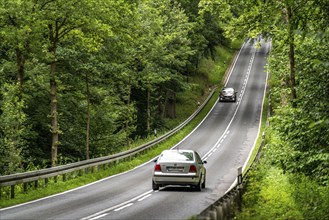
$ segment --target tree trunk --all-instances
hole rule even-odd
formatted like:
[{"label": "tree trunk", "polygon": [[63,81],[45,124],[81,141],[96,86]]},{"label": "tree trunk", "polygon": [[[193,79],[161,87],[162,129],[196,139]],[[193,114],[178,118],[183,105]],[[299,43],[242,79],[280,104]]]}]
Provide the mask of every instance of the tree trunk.
[{"label": "tree trunk", "polygon": [[168,90],[166,95],[165,110],[166,113],[165,116],[171,118],[176,118],[176,96],[175,92]]},{"label": "tree trunk", "polygon": [[50,86],[51,104],[50,102],[51,108],[51,127],[52,139],[51,144],[52,142],[51,149],[51,163],[52,167],[56,166],[57,164],[57,159],[59,140],[59,133],[58,120],[57,115],[58,117],[57,106],[57,95],[56,74],[56,67],[57,63],[56,58],[56,52],[58,40],[58,31],[56,27],[55,31],[53,27],[54,26],[50,25],[48,26],[49,30],[49,38],[51,46],[49,48],[49,53],[53,56],[52,60],[50,64]]},{"label": "tree trunk", "polygon": [[287,20],[288,26],[289,48],[289,52],[290,70],[290,83],[291,93],[291,97],[293,100],[296,99],[296,95],[295,84],[296,84],[295,79],[295,62],[294,35],[294,28],[293,21],[292,16],[293,18],[292,10],[290,6],[288,6],[287,9]]},{"label": "tree trunk", "polygon": [[131,114],[130,111],[131,93],[131,90],[130,77],[128,82],[127,89],[127,109],[128,113],[127,111],[126,126],[126,143],[129,148],[130,144],[130,137],[129,139],[130,131],[129,125],[130,117],[131,117],[130,114]]},{"label": "tree trunk", "polygon": [[86,159],[88,160],[90,157],[89,153],[90,137],[90,98],[89,81],[89,76],[87,72],[86,74],[86,91],[87,107],[87,116],[86,133]]},{"label": "tree trunk", "polygon": [[51,163],[52,167],[56,166],[57,164],[58,145],[59,137],[59,132],[57,114],[58,116],[57,109],[57,92],[55,76],[56,66],[56,61],[51,62],[50,81],[50,86],[51,104],[50,102],[51,108],[51,130],[52,136],[51,155]]},{"label": "tree trunk", "polygon": [[25,62],[25,58],[21,50],[17,48],[16,50],[16,54],[17,70],[17,76],[20,92],[22,92],[22,88],[24,80],[24,72],[25,72],[24,68]]},{"label": "tree trunk", "polygon": [[147,133],[151,132],[150,131],[150,124],[151,118],[150,103],[150,91],[148,88],[147,93],[147,116],[146,125]]}]

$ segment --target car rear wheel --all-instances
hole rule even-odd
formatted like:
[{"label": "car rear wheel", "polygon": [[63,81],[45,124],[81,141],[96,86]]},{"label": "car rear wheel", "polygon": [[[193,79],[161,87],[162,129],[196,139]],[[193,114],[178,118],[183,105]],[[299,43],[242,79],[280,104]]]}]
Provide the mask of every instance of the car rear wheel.
[{"label": "car rear wheel", "polygon": [[202,179],[201,177],[199,182],[198,185],[196,185],[194,186],[196,191],[201,191],[202,185]]},{"label": "car rear wheel", "polygon": [[152,180],[152,189],[155,190],[159,190],[159,185],[157,184]]},{"label": "car rear wheel", "polygon": [[204,180],[202,184],[202,188],[204,189],[206,185],[206,177],[204,177]]}]

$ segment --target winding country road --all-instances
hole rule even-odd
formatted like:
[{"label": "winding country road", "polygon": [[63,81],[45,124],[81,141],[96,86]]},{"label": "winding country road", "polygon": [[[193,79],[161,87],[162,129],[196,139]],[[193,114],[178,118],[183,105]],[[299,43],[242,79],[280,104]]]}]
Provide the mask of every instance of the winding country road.
[{"label": "winding country road", "polygon": [[271,44],[261,39],[261,46],[257,49],[252,42],[248,41],[243,45],[233,64],[227,83],[227,87],[233,87],[237,90],[238,101],[233,103],[216,102],[212,109],[202,123],[189,135],[176,146],[182,149],[192,149],[197,150],[203,159],[207,160],[206,188],[200,192],[194,191],[187,187],[170,186],[162,188],[158,191],[153,191],[151,187],[151,176],[154,163],[151,161],[128,172],[113,176],[74,190],[20,205],[0,210],[0,220],[15,219],[44,219],[82,219],[86,220],[109,219],[187,219],[191,216],[198,214],[224,194],[236,179],[237,168],[245,165],[252,150],[258,136],[267,75],[264,69]]}]

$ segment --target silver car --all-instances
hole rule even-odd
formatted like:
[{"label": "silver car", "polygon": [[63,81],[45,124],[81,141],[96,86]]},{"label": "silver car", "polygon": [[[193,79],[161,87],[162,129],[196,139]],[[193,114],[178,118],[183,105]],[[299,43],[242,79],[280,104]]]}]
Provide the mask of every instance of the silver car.
[{"label": "silver car", "polygon": [[201,158],[197,152],[192,150],[176,150],[167,150],[163,151],[155,162],[153,173],[152,182],[152,190],[158,190],[160,186],[173,185],[183,185],[190,186],[194,188],[199,191],[201,191],[201,188],[205,188],[206,180],[206,170],[204,166],[206,162],[201,160]]}]

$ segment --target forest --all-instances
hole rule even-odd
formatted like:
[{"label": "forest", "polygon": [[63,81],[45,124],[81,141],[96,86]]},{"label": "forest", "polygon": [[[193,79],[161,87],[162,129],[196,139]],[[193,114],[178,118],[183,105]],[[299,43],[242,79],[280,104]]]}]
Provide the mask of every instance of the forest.
[{"label": "forest", "polygon": [[[215,58],[217,46],[229,47],[232,40],[261,37],[271,41],[272,47],[267,66],[270,76],[268,84],[271,116],[266,131],[266,143],[260,168],[254,174],[247,195],[246,211],[237,219],[266,219],[279,216],[283,219],[328,219],[329,149],[329,9],[328,0],[166,0],[0,0],[0,176],[63,164],[111,154],[127,149],[137,141],[172,128],[178,115],[189,112],[176,108],[184,101],[180,94],[195,91],[201,97],[213,84],[198,70],[202,58]],[[281,195],[279,208],[271,210],[267,206],[278,194],[278,186],[282,192],[287,187],[286,193]],[[192,77],[199,77],[198,82],[192,81]],[[196,100],[191,99],[189,105],[195,104]]]},{"label": "forest", "polygon": [[169,129],[166,120],[175,119],[176,111],[177,94],[197,86],[188,81],[191,75],[195,75],[201,58],[213,56],[216,45],[229,45],[229,40],[225,36],[218,15],[224,18],[229,10],[229,5],[220,3],[223,8],[213,13],[216,4],[208,1],[132,0],[12,0],[1,0],[0,13],[0,145],[0,171],[2,175],[25,171],[31,169],[48,167],[110,154],[128,147],[134,140],[144,138],[156,131],[161,132]]},{"label": "forest", "polygon": [[268,70],[271,75],[269,85],[271,92],[271,107],[274,115],[269,119],[270,125],[269,132],[275,140],[271,141],[272,148],[276,150],[277,161],[285,171],[302,172],[318,180],[323,184],[327,185],[329,180],[329,172],[327,168],[329,164],[329,86],[329,47],[328,43],[329,37],[328,26],[329,20],[328,1],[302,1],[245,1],[239,8],[245,7],[238,18],[234,19],[231,29],[232,33],[243,35],[247,32],[249,37],[254,37],[260,34],[270,37],[272,41],[272,48],[270,57],[268,61]]},{"label": "forest", "polygon": [[271,76],[269,81],[272,115],[267,133],[269,134],[267,148],[274,164],[285,172],[302,174],[314,180],[320,185],[327,186],[329,179],[329,48],[328,41],[329,5],[327,0],[281,0],[277,1],[255,0],[240,1],[236,0],[23,0],[0,0],[0,174],[5,175],[37,168],[43,168],[111,154],[127,148],[136,140],[170,129],[170,121],[176,118],[176,104],[180,102],[179,93],[197,88],[201,96],[206,88],[212,85],[200,74],[200,85],[189,79],[199,74],[198,68],[202,57],[214,58],[217,45],[228,46],[233,39],[255,38],[262,36],[272,41],[272,49],[267,68]]}]

